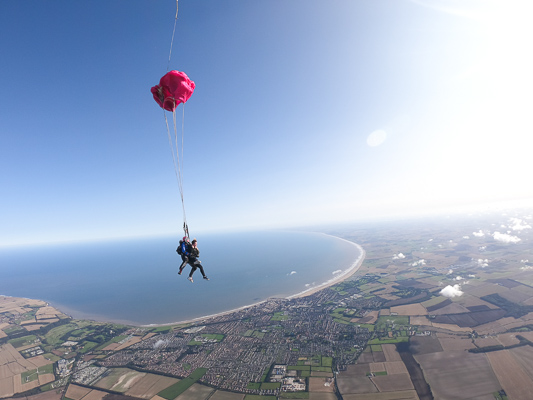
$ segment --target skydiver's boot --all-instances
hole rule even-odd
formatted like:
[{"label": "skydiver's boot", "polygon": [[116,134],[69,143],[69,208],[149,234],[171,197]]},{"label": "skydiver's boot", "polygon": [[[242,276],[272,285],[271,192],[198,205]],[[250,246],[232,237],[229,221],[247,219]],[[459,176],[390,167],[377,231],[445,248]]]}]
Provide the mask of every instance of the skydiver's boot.
[{"label": "skydiver's boot", "polygon": [[207,276],[203,276],[204,281],[205,280],[209,280],[209,279]]},{"label": "skydiver's boot", "polygon": [[188,279],[192,284],[193,282],[193,278],[189,276]]}]

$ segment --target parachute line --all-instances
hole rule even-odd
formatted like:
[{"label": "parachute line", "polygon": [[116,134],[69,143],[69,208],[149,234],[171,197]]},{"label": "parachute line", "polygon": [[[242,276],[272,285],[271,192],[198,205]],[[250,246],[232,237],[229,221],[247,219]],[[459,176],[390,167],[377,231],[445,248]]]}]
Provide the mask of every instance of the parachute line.
[{"label": "parachute line", "polygon": [[169,72],[173,45],[176,27],[177,23],[178,15],[178,0],[176,0],[176,11],[174,24],[171,41],[170,47],[169,56],[167,67],[167,72]]},{"label": "parachute line", "polygon": [[[182,207],[184,224],[184,230],[188,231],[184,200],[182,171],[183,169],[183,157],[184,135],[184,106],[183,109],[182,121],[181,142],[181,158],[180,155],[180,148],[178,145],[178,133],[177,129],[176,114],[173,110],[173,122],[174,140],[173,140],[171,131],[165,111],[163,111],[164,115],[165,122],[167,129],[168,139],[173,161],[176,178],[177,179]],[[175,144],[174,146],[173,141]]]}]

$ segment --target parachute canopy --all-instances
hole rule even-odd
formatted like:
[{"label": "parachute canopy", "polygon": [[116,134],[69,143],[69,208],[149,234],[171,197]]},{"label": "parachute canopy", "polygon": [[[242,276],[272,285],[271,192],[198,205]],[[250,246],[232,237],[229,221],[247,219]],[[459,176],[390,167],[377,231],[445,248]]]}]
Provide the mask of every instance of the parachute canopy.
[{"label": "parachute canopy", "polygon": [[185,73],[180,71],[172,70],[162,77],[159,84],[151,88],[151,91],[156,102],[164,109],[168,111],[174,111],[180,103],[185,103],[191,96],[195,88],[195,83],[189,79]]}]

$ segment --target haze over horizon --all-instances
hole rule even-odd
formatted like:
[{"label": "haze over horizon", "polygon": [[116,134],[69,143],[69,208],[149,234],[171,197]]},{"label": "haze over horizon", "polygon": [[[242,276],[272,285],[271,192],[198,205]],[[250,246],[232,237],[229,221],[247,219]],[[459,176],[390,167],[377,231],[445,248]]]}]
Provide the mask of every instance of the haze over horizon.
[{"label": "haze over horizon", "polygon": [[[527,19],[533,7],[528,1],[422,0],[338,1],[326,3],[312,0],[242,2],[181,0],[170,69],[184,70],[197,86],[183,113],[181,105],[176,112],[179,128],[184,114],[184,190],[188,221],[192,232],[289,227],[421,213],[460,206],[532,199],[531,171],[533,62],[527,50],[533,30]],[[39,3],[8,0],[0,3],[0,44],[3,66],[0,78],[0,170],[1,245],[117,237],[172,234],[181,230],[181,206],[162,112],[149,91],[166,71],[176,8],[174,0],[155,2],[69,2]]]}]

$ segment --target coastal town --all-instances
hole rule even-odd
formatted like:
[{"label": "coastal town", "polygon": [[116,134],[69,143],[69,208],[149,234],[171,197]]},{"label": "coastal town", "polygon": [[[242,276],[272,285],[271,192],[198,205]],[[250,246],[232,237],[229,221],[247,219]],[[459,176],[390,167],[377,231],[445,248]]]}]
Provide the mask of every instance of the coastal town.
[{"label": "coastal town", "polygon": [[[373,399],[491,398],[498,399],[521,399],[533,386],[533,295],[531,240],[533,236],[527,215],[439,222],[434,229],[431,223],[405,225],[401,232],[394,229],[342,228],[328,233],[360,244],[367,254],[359,268],[328,286],[291,298],[270,299],[262,303],[218,315],[166,326],[137,326],[73,319],[42,301],[0,296],[0,399],[21,396],[34,400],[57,399],[83,400],[143,398],[152,400],[197,399],[273,399],[306,398],[323,400],[364,398]],[[496,223],[509,229],[504,240],[493,232]],[[470,374],[476,375],[475,382],[461,378]],[[522,384],[512,385],[517,376]]]}]

